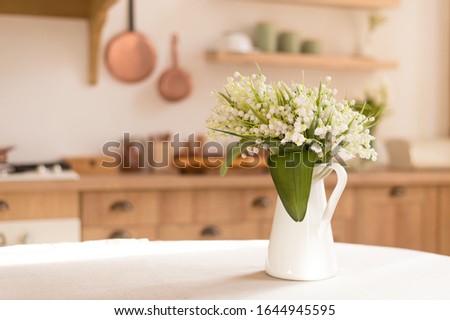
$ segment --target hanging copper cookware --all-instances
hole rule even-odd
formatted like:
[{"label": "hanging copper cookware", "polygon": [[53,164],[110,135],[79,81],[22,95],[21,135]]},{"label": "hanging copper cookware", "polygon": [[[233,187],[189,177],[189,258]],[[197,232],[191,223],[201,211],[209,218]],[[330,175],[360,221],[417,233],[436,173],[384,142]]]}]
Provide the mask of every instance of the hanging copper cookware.
[{"label": "hanging copper cookware", "polygon": [[188,96],[192,89],[192,81],[190,75],[185,71],[180,68],[178,62],[178,54],[177,49],[178,39],[177,35],[173,35],[172,40],[171,48],[172,60],[172,67],[170,68],[161,75],[159,82],[159,90],[162,96],[166,99],[170,101],[177,101],[182,99]]},{"label": "hanging copper cookware", "polygon": [[143,34],[134,31],[133,4],[133,0],[129,0],[128,12],[129,16],[128,24],[128,31],[123,32],[113,38],[109,43],[106,50],[106,65],[113,76],[119,80],[131,83],[141,81],[150,75],[154,69],[156,62],[156,52],[153,46]]}]

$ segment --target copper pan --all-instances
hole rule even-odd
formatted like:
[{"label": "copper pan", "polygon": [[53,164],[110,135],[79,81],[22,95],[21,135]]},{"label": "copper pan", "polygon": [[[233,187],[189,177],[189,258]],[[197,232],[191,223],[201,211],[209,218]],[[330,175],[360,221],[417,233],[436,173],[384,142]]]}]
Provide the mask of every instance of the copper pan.
[{"label": "copper pan", "polygon": [[172,58],[172,67],[170,68],[162,74],[159,80],[159,89],[160,93],[166,100],[173,101],[177,101],[182,99],[188,96],[192,89],[192,81],[190,75],[185,71],[180,68],[178,62],[178,56],[177,49],[178,39],[177,35],[173,35],[172,40],[171,48]]},{"label": "copper pan", "polygon": [[154,69],[156,62],[156,52],[153,46],[145,36],[138,32],[134,31],[133,8],[133,0],[129,0],[129,10],[128,31],[123,32],[114,37],[109,43],[106,50],[106,63],[107,67],[113,76],[119,80],[131,83],[141,81],[150,75]]}]

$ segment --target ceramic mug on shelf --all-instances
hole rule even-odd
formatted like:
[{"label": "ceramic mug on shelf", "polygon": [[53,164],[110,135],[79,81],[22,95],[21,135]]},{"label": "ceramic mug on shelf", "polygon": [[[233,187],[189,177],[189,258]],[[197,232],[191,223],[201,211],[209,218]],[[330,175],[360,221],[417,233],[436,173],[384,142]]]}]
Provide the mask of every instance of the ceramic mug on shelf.
[{"label": "ceramic mug on shelf", "polygon": [[301,45],[301,51],[302,53],[313,54],[320,54],[321,52],[321,45],[319,41],[315,39],[308,39],[304,41],[303,41]]},{"label": "ceramic mug on shelf", "polygon": [[293,53],[298,53],[300,49],[300,45],[299,36],[296,32],[292,31],[284,31],[286,32],[281,32],[278,37],[278,51],[282,52]]},{"label": "ceramic mug on shelf", "polygon": [[252,52],[254,48],[251,40],[249,36],[242,32],[229,32],[224,35],[221,42],[221,50],[229,52],[246,53]]},{"label": "ceramic mug on shelf", "polygon": [[275,52],[277,49],[277,31],[275,25],[271,23],[265,22],[261,22],[256,25],[255,32],[255,44],[261,51],[266,52]]}]

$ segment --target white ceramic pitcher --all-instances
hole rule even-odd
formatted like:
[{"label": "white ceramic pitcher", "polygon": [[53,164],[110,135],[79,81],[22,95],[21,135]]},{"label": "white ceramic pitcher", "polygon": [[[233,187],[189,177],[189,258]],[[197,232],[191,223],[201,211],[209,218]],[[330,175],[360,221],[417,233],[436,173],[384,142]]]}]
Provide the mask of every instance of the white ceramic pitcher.
[{"label": "white ceramic pitcher", "polygon": [[[278,198],[272,227],[266,264],[266,271],[269,275],[279,278],[294,280],[318,280],[333,277],[337,272],[337,264],[331,225],[330,221],[347,182],[347,175],[345,170],[339,163],[333,163],[329,165],[320,164],[314,168],[310,195],[306,215],[302,222],[295,222],[286,211],[279,197]],[[334,169],[337,175],[337,183],[327,203],[324,180]]]}]

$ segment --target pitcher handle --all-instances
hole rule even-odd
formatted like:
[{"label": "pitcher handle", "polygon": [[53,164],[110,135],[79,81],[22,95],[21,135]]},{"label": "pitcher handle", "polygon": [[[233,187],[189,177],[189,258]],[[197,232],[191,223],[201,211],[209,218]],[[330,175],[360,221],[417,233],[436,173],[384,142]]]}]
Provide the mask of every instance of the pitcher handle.
[{"label": "pitcher handle", "polygon": [[336,207],[341,196],[345,188],[347,181],[347,174],[344,168],[338,163],[332,163],[330,167],[336,172],[337,176],[337,182],[335,187],[329,199],[326,207],[322,217],[322,226],[330,222]]}]

